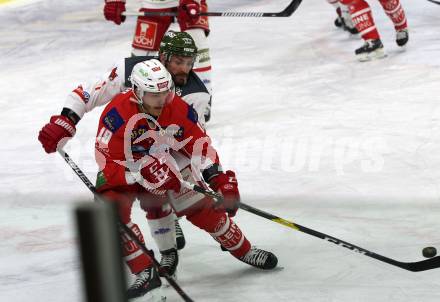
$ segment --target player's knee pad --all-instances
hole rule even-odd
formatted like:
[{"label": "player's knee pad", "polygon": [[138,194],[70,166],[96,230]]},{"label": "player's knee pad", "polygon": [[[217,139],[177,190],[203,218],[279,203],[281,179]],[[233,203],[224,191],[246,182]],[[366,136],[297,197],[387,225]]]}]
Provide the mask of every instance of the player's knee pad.
[{"label": "player's knee pad", "polygon": [[[138,17],[134,36],[132,46],[134,50],[149,51],[158,51],[161,39],[173,20],[173,17],[167,16],[147,16],[145,17]],[[149,9],[143,8],[139,10],[143,12],[146,11],[163,12],[172,11],[172,8],[158,9]]]},{"label": "player's knee pad", "polygon": [[[177,20],[179,24],[181,31],[186,31],[189,29],[202,29],[206,35],[208,35],[210,30],[209,27],[208,17],[206,16],[200,16],[197,18],[190,18],[180,19],[178,16]],[[194,0],[200,3],[200,12],[207,12],[208,8],[205,0]]]}]

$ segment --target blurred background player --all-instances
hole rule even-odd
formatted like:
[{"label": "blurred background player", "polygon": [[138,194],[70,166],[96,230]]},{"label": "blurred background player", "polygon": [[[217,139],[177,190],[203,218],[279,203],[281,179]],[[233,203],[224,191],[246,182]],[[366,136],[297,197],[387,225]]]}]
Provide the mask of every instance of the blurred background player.
[{"label": "blurred background player", "polygon": [[[355,50],[355,53],[360,61],[367,61],[376,58],[383,58],[385,55],[384,48],[373,18],[371,9],[368,3],[364,0],[339,0],[341,4],[347,5],[354,24],[356,28],[365,42],[363,46]],[[386,14],[391,20],[393,22],[396,33],[396,42],[398,46],[403,46],[407,43],[409,38],[407,21],[405,13],[399,0],[379,0],[380,3]]]},{"label": "blurred background player", "polygon": [[337,14],[337,18],[335,19],[334,24],[336,27],[341,28],[346,31],[347,31],[352,34],[358,34],[358,32],[352,21],[349,11],[348,7],[347,6],[340,3],[339,0],[327,0],[328,3],[332,5],[335,9]]},{"label": "blurred background player", "polygon": [[[207,16],[199,16],[200,12],[207,12],[207,0],[141,0],[140,12],[177,12],[177,21],[181,31],[184,31],[190,34],[194,40],[198,49],[198,55],[194,64],[194,70],[206,86],[210,94],[212,94],[211,81],[211,65],[208,39],[209,29],[209,25]],[[169,16],[148,16],[144,17],[138,17],[132,44],[132,56],[153,56],[157,55],[162,37],[174,21],[174,18]],[[119,25],[124,22],[126,17],[121,14],[126,10],[125,4],[126,0],[105,0],[104,15],[106,19]],[[211,100],[205,114],[205,121],[209,121],[211,112]]]}]

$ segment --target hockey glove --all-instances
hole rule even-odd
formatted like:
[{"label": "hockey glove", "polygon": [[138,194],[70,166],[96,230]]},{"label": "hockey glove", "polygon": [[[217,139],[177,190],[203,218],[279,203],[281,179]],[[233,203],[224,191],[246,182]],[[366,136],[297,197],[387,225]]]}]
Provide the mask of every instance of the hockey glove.
[{"label": "hockey glove", "polygon": [[210,181],[210,186],[213,190],[222,194],[224,198],[223,202],[219,204],[215,204],[217,209],[224,209],[229,215],[231,217],[235,216],[238,209],[238,205],[240,201],[240,195],[238,189],[238,185],[237,180],[233,171],[229,170],[224,173],[214,176]]},{"label": "hockey glove", "polygon": [[178,10],[178,14],[177,18],[178,18],[180,22],[187,22],[192,20],[190,19],[195,19],[199,18],[201,8],[199,3],[193,0],[181,0],[179,4]]},{"label": "hockey glove", "polygon": [[39,133],[38,139],[47,153],[52,153],[56,151],[60,141],[66,138],[70,138],[74,136],[76,131],[75,125],[70,119],[65,116],[58,115],[56,116],[52,116],[49,123],[42,128]]},{"label": "hockey glove", "polygon": [[125,21],[126,17],[121,14],[126,10],[125,5],[125,0],[105,0],[104,13],[105,19],[111,21],[112,21],[118,25]]},{"label": "hockey glove", "polygon": [[167,190],[172,190],[176,192],[180,192],[181,184],[179,178],[174,174],[166,163],[163,158],[150,157],[148,163],[139,171],[142,177],[147,188],[152,187],[148,190],[151,192],[158,195],[165,194]]}]

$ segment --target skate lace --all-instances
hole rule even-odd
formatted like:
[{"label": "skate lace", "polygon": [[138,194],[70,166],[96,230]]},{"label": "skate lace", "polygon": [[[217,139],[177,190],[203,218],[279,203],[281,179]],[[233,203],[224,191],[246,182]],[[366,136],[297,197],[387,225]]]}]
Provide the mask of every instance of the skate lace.
[{"label": "skate lace", "polygon": [[149,281],[150,277],[150,271],[148,268],[137,275],[136,279],[130,288],[131,289],[136,289],[141,287],[145,285],[145,283]]},{"label": "skate lace", "polygon": [[269,255],[267,252],[256,248],[252,248],[252,250],[248,252],[244,257],[243,255],[242,261],[243,261],[250,264],[258,266],[263,266],[265,263]]},{"label": "skate lace", "polygon": [[183,232],[178,221],[176,221],[175,226],[176,233],[176,237],[180,237],[183,236]]},{"label": "skate lace", "polygon": [[160,266],[167,267],[173,267],[176,259],[176,255],[175,253],[171,253],[169,254],[163,255],[161,259]]}]

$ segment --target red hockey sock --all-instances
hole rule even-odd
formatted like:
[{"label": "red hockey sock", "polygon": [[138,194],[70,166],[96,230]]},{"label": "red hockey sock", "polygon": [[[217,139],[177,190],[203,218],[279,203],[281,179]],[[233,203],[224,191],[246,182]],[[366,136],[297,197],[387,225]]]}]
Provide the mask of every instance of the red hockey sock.
[{"label": "red hockey sock", "polygon": [[349,9],[352,20],[356,28],[361,35],[364,40],[368,40],[371,39],[375,40],[380,38],[378,31],[377,31],[370,7],[366,1],[362,0],[356,0],[349,5]]},{"label": "red hockey sock", "polygon": [[380,0],[380,2],[384,10],[387,15],[392,21],[396,30],[396,31],[401,30],[407,28],[407,21],[404,10],[403,9],[399,0]]},{"label": "red hockey sock", "polygon": [[216,240],[234,256],[238,258],[242,257],[249,251],[251,247],[250,243],[247,239],[243,234],[241,230],[227,215],[223,225],[219,225],[218,231],[214,233],[210,233],[212,237]]},{"label": "red hockey sock", "polygon": [[235,257],[239,258],[244,255],[250,250],[251,246],[249,242],[240,229],[228,216],[224,211],[217,211],[213,209],[212,204],[207,204],[207,206],[187,215],[187,219],[196,226],[206,231]]},{"label": "red hockey sock", "polygon": [[[148,267],[152,265],[152,261],[150,257],[144,253],[134,241],[125,233],[121,233],[121,237],[123,245],[123,253],[124,259],[129,267],[131,272],[134,274],[136,274],[142,271]],[[144,239],[140,230],[137,225],[131,222],[126,225],[131,229],[133,235],[137,236],[137,238],[143,245]]]}]

